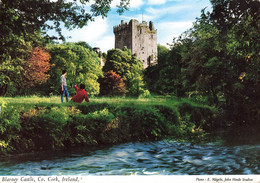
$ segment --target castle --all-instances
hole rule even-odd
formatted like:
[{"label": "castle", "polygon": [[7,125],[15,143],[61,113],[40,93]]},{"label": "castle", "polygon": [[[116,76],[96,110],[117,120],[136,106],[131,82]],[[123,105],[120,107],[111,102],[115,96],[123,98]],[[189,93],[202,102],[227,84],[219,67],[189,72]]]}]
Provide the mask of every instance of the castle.
[{"label": "castle", "polygon": [[120,25],[114,27],[113,32],[114,30],[115,38],[115,48],[118,48],[123,50],[124,47],[126,47],[132,51],[132,53],[136,55],[138,59],[142,61],[144,68],[157,64],[157,30],[154,29],[154,25],[150,20],[149,25],[148,27],[147,22],[143,21],[140,24],[137,20],[133,19],[128,23],[126,23],[122,20]]}]

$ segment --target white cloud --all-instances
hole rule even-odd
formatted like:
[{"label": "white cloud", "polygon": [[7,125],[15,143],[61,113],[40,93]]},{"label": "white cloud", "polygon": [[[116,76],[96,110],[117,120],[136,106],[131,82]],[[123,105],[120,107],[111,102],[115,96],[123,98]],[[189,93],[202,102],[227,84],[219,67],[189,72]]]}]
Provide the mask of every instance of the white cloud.
[{"label": "white cloud", "polygon": [[141,7],[143,4],[144,6],[144,1],[142,0],[131,0],[130,3],[130,8],[137,8],[137,9]]},{"label": "white cloud", "polygon": [[107,52],[107,50],[112,49],[116,46],[114,44],[115,40],[114,36],[106,35],[108,36],[105,36],[95,42],[96,43],[91,44],[92,47],[98,47],[100,48],[102,52]]},{"label": "white cloud", "polygon": [[164,15],[168,15],[178,13],[182,11],[184,11],[188,9],[189,7],[190,9],[190,5],[182,5],[178,6],[172,6],[164,8],[156,9],[151,7],[146,9],[146,11],[147,13],[152,15],[153,16],[160,17]]},{"label": "white cloud", "polygon": [[158,33],[158,43],[162,45],[166,45],[168,43],[172,43],[172,41],[174,37],[178,37],[185,31],[192,27],[192,21],[184,21],[182,22],[163,22],[155,25]]},{"label": "white cloud", "polygon": [[107,19],[103,19],[99,17],[100,18],[96,18],[95,22],[91,22],[85,27],[81,29],[76,29],[72,31],[64,33],[66,37],[67,36],[71,36],[72,38],[67,40],[67,41],[72,42],[84,41],[91,45],[92,46],[99,46],[95,44],[97,43],[95,42],[99,42],[107,32],[108,30],[108,26]]},{"label": "white cloud", "polygon": [[148,4],[151,5],[159,5],[164,4],[168,1],[166,0],[148,0]]}]

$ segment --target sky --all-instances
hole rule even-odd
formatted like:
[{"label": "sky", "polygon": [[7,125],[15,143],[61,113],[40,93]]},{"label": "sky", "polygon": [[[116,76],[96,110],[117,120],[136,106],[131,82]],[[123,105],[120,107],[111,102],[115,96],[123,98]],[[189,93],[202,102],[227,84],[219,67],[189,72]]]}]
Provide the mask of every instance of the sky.
[{"label": "sky", "polygon": [[115,11],[117,10],[116,5],[119,4],[120,0],[114,0],[112,4],[112,8],[107,17],[103,19],[100,17],[96,18],[94,22],[89,22],[87,26],[86,26],[81,29],[75,29],[71,31],[64,29],[62,31],[64,36],[67,37],[66,42],[73,42],[84,41],[93,47],[99,47],[102,52],[107,52],[107,50],[114,48],[115,44],[115,37],[113,31],[113,27],[120,24],[122,19],[124,22],[128,22],[132,19],[136,19],[141,23],[143,20],[147,22],[152,21],[154,24],[155,29],[157,29],[157,43],[163,45],[167,46],[167,43],[172,43],[174,37],[178,37],[185,31],[192,27],[192,23],[196,21],[196,17],[200,17],[202,9],[206,8],[206,12],[211,10],[211,5],[209,0],[130,0],[130,8],[121,15],[120,15]]}]

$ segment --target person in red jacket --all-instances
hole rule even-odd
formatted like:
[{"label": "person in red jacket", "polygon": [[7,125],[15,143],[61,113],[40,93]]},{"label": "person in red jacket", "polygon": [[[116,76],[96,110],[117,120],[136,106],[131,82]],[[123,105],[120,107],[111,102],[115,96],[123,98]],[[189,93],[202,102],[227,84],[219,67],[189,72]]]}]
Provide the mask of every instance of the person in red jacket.
[{"label": "person in red jacket", "polygon": [[90,102],[89,101],[88,95],[85,89],[85,85],[84,84],[80,84],[80,88],[77,87],[77,85],[74,86],[76,90],[76,92],[75,96],[73,96],[71,100],[78,103],[83,103],[81,102],[85,99],[86,102]]}]

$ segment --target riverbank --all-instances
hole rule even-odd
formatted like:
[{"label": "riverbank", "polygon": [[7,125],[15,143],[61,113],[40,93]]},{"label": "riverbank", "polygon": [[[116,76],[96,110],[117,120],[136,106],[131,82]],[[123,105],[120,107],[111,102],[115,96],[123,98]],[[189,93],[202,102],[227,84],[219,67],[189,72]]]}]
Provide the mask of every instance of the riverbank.
[{"label": "riverbank", "polygon": [[1,103],[0,124],[0,146],[1,154],[12,153],[30,152],[42,150],[57,150],[70,148],[85,145],[92,145],[113,144],[138,141],[152,141],[167,138],[175,138],[192,141],[198,139],[202,140],[206,137],[207,133],[217,126],[216,110],[208,106],[198,104],[186,99],[168,98],[155,98],[145,99],[123,98],[92,98],[90,103],[86,103],[78,104],[71,102],[60,104],[60,97],[17,97],[15,98],[0,98]]}]

